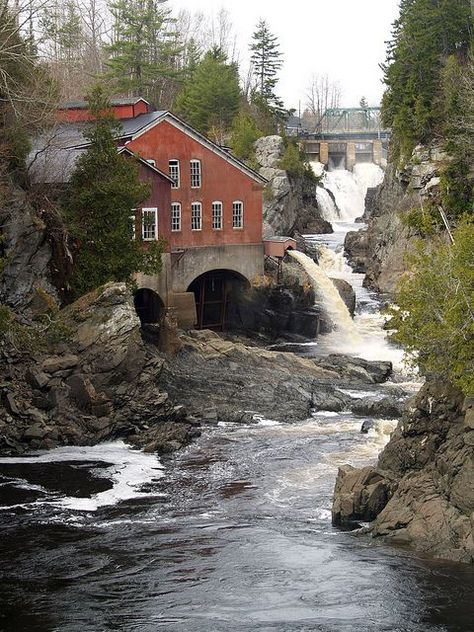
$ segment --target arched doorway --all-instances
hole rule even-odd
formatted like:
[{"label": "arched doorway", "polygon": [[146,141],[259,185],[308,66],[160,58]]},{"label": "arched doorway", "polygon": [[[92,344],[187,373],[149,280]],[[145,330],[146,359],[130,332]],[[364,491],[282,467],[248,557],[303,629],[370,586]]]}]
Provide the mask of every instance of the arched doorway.
[{"label": "arched doorway", "polygon": [[158,294],[154,291],[148,288],[141,288],[136,291],[134,295],[134,304],[136,312],[142,325],[149,324],[160,323],[164,316],[165,310],[164,303]]},{"label": "arched doorway", "polygon": [[231,305],[241,292],[250,286],[249,282],[245,277],[238,273],[230,270],[222,269],[209,271],[196,278],[190,285],[187,291],[194,293],[196,302],[197,324],[197,328],[202,329],[212,329],[221,331],[226,328],[228,314]]}]

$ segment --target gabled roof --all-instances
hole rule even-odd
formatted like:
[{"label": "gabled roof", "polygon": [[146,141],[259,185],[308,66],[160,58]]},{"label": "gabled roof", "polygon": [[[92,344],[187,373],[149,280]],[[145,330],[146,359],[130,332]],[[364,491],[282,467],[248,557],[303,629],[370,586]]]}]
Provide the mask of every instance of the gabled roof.
[{"label": "gabled roof", "polygon": [[[33,140],[30,154],[27,161],[30,177],[33,182],[67,182],[74,166],[76,158],[86,150],[90,142],[84,134],[91,122],[61,122],[41,136]],[[203,135],[177,116],[168,111],[161,110],[142,114],[136,117],[119,121],[121,128],[118,140],[125,144],[134,140],[165,120],[206,147],[210,150],[260,184],[265,185],[268,181],[262,176],[233,155],[225,148],[221,147]],[[167,175],[162,172],[155,167],[156,171],[162,175]],[[42,179],[46,177],[54,179]]]},{"label": "gabled roof", "polygon": [[164,178],[172,184],[175,182],[170,176],[159,169],[154,165],[149,162],[149,161],[142,158],[137,154],[133,152],[126,147],[121,147],[117,150],[119,154],[126,154],[134,158],[143,165],[155,173],[159,175]]},{"label": "gabled roof", "polygon": [[267,184],[267,180],[257,172],[249,167],[243,162],[196,130],[187,123],[174,114],[169,111],[159,111],[141,115],[133,119],[124,122],[136,123],[129,127],[124,125],[121,139],[125,140],[127,133],[129,136],[128,141],[134,140],[148,131],[156,125],[165,120],[169,122],[176,127],[212,151],[260,184]]},{"label": "gabled roof", "polygon": [[[77,159],[86,152],[90,143],[82,134],[82,130],[75,125],[65,124],[56,126],[40,137],[34,140],[30,153],[27,159],[29,177],[32,183],[53,184],[60,184],[68,182],[75,167]],[[118,147],[118,153],[125,153],[138,161],[156,174],[173,184],[173,179],[168,175],[126,147]]]}]

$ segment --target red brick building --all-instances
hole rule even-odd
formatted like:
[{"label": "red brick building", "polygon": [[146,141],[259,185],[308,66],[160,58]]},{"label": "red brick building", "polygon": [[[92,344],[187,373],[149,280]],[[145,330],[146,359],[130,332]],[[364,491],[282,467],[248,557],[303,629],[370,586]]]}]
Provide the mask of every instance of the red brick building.
[{"label": "red brick building", "polygon": [[[140,168],[141,177],[156,179],[151,196],[136,213],[138,218],[145,218],[141,226],[137,224],[136,230],[141,230],[144,241],[164,238],[167,244],[162,273],[155,277],[138,276],[139,287],[156,292],[165,307],[176,307],[183,324],[196,323],[200,326],[222,326],[226,317],[226,304],[231,293],[233,281],[248,282],[263,272],[262,211],[262,193],[266,182],[264,178],[237,159],[227,150],[212,142],[169,111],[153,111],[147,102],[139,98],[112,100],[112,110],[123,126],[117,144],[143,161]],[[85,102],[66,103],[58,112],[58,124],[64,150],[74,163],[74,152],[83,151],[87,144],[82,132],[85,122],[91,118]],[[156,173],[144,167],[143,162],[154,168]],[[63,156],[61,164],[67,162]]]}]

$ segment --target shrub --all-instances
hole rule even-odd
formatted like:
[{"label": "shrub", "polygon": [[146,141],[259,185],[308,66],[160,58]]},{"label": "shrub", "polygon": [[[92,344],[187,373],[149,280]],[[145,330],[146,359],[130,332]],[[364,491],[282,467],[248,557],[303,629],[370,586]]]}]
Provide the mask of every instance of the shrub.
[{"label": "shrub", "polygon": [[474,393],[474,248],[474,222],[466,215],[453,233],[454,244],[449,243],[439,235],[431,244],[421,242],[409,259],[410,269],[399,282],[393,306],[389,310],[391,328],[395,329],[394,339],[403,345],[411,358],[424,373],[433,373],[448,379],[462,388],[468,394]]}]

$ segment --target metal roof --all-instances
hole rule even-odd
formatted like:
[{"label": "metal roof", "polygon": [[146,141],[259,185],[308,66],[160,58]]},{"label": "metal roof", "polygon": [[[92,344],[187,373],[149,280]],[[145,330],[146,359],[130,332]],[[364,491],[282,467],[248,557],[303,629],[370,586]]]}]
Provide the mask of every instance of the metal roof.
[{"label": "metal roof", "polygon": [[[85,151],[90,142],[83,134],[91,122],[62,122],[57,124],[51,129],[33,140],[31,150],[27,160],[29,174],[32,182],[62,183],[69,180],[75,161],[79,155]],[[121,129],[117,140],[125,142],[132,140],[166,118],[172,123],[180,127],[184,132],[193,137],[250,177],[262,184],[266,184],[267,180],[240,160],[193,128],[184,121],[168,111],[160,110],[140,115],[136,117],[119,121]]]},{"label": "metal roof", "polygon": [[[109,99],[110,104],[113,106],[130,105],[134,105],[141,101],[146,103],[150,105],[148,101],[147,101],[141,97],[117,97]],[[89,108],[89,102],[85,100],[77,100],[73,101],[69,101],[59,104],[59,109],[85,109]]]}]

